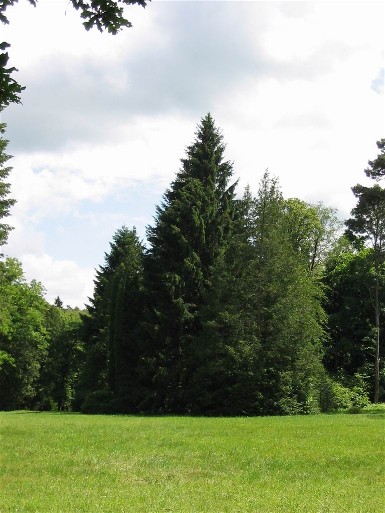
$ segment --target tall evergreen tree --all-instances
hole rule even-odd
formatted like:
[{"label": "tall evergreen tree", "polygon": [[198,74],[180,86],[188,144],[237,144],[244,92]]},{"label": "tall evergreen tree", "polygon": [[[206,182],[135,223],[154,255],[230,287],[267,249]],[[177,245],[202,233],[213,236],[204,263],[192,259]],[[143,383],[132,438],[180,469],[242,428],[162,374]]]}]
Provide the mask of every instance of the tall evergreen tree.
[{"label": "tall evergreen tree", "polygon": [[142,276],[142,257],[143,249],[135,230],[123,227],[116,231],[110,244],[110,252],[105,254],[105,263],[97,272],[95,283],[94,295],[84,317],[84,332],[86,356],[86,361],[80,382],[80,402],[91,392],[99,390],[108,390],[116,396],[128,395],[128,384],[131,379],[128,375],[134,368],[129,356],[132,352],[136,355],[135,342],[137,323],[141,310],[140,299],[140,292]]},{"label": "tall evergreen tree", "polygon": [[225,148],[222,135],[216,126],[212,117],[209,113],[198,126],[194,143],[188,147],[179,172],[170,189],[165,193],[162,205],[158,207],[155,226],[148,229],[148,239],[151,246],[147,258],[146,268],[154,318],[153,340],[155,352],[158,356],[155,384],[160,392],[159,406],[167,410],[182,411],[188,409],[186,392],[193,363],[193,339],[201,328],[200,309],[202,305],[204,293],[211,286],[212,268],[230,234],[232,225],[235,183],[229,184],[232,174],[232,164],[224,159]]},{"label": "tall evergreen tree", "polygon": [[321,358],[321,342],[324,335],[324,315],[321,305],[322,290],[315,276],[309,272],[308,258],[302,258],[287,228],[287,209],[276,179],[271,179],[267,172],[263,178],[256,199],[247,191],[239,210],[244,217],[237,225],[237,232],[222,259],[218,259],[215,275],[215,287],[207,301],[204,329],[201,344],[202,361],[196,373],[196,383],[206,383],[206,395],[202,386],[200,394],[202,411],[225,414],[267,414],[308,412],[317,402],[317,379],[322,371]]},{"label": "tall evergreen tree", "polygon": [[127,410],[135,409],[140,398],[139,363],[144,347],[141,339],[140,328],[144,314],[143,291],[143,249],[135,230],[128,230],[124,228],[116,233],[110,256],[117,250],[120,252],[118,265],[114,264],[114,270],[110,285],[109,344],[109,385],[116,397],[122,400],[122,407]]},{"label": "tall evergreen tree", "polygon": [[255,233],[251,240],[254,250],[253,265],[255,285],[255,297],[254,306],[257,318],[257,336],[261,345],[262,372],[259,378],[259,385],[264,401],[263,405],[266,413],[295,413],[308,411],[310,404],[317,393],[315,384],[321,369],[321,343],[323,339],[325,316],[321,307],[322,289],[315,275],[309,272],[309,258],[303,258],[302,248],[293,243],[293,233],[288,230],[288,216],[293,225],[298,225],[294,212],[286,209],[287,203],[283,198],[277,181],[266,173],[263,178],[252,210],[250,223]]}]

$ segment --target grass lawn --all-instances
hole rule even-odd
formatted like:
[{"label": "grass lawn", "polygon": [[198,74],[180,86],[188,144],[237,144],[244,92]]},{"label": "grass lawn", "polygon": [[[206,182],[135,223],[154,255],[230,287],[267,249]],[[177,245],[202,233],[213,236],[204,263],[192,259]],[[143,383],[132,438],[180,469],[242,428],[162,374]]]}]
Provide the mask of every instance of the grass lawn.
[{"label": "grass lawn", "polygon": [[89,416],[69,414],[15,412],[0,413],[0,513],[97,513],[193,513],[345,513],[381,513],[385,511],[384,485],[385,433],[384,410],[352,415],[344,414],[288,417],[224,418]]}]

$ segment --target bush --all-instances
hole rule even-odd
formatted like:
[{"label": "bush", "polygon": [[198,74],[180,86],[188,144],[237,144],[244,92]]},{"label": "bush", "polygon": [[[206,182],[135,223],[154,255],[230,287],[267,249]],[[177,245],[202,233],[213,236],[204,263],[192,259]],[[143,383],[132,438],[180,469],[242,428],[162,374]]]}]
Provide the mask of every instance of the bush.
[{"label": "bush", "polygon": [[88,414],[106,414],[115,413],[114,409],[113,404],[114,397],[112,392],[108,390],[98,390],[90,393],[86,398],[84,402],[81,407],[81,412]]},{"label": "bush", "polygon": [[361,413],[362,409],[369,405],[369,400],[366,391],[362,386],[356,385],[351,391],[351,405],[349,409],[350,413]]},{"label": "bush", "polygon": [[351,380],[351,387],[347,386],[327,376],[325,378],[320,387],[320,407],[322,412],[333,412],[341,410],[346,410],[352,413],[359,413],[363,408],[369,404],[368,396],[364,381],[362,380],[360,375],[356,374]]}]

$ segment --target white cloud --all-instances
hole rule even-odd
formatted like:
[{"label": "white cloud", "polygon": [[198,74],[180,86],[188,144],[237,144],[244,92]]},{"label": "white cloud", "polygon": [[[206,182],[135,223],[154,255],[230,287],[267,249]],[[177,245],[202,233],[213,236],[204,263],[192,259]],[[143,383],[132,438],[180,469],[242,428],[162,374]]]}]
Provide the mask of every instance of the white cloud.
[{"label": "white cloud", "polygon": [[62,299],[63,303],[72,307],[84,308],[84,304],[88,302],[88,297],[92,297],[93,293],[93,286],[94,270],[91,268],[86,268],[80,267],[75,261],[61,260],[55,260],[50,256],[46,254],[39,255],[33,254],[24,254],[21,260],[27,281],[34,279],[41,282],[47,291],[46,298],[51,304],[58,295]]},{"label": "white cloud", "polygon": [[[284,194],[336,206],[345,217],[355,202],[349,187],[364,179],[363,168],[378,153],[374,142],[384,136],[384,98],[380,80],[384,62],[384,6],[377,2],[154,2],[145,9],[126,9],[135,27],[116,36],[83,31],[79,17],[64,1],[40,0],[35,10],[27,3],[9,8],[11,24],[5,28],[4,38],[12,43],[11,56],[28,88],[23,98],[24,106],[7,110],[4,116],[9,123],[10,149],[16,156],[13,161],[12,194],[18,201],[9,220],[16,228],[10,238],[9,247],[54,295],[62,294],[58,288],[68,286],[69,299],[63,298],[65,303],[82,294],[79,287],[102,254],[99,244],[106,244],[114,222],[121,224],[127,211],[127,225],[152,223],[153,198],[165,189],[178,171],[185,147],[192,142],[198,119],[210,110],[224,133],[228,158],[235,162],[234,168],[242,186],[248,183],[255,189],[266,167],[280,179]],[[85,253],[75,257],[76,250]]]}]

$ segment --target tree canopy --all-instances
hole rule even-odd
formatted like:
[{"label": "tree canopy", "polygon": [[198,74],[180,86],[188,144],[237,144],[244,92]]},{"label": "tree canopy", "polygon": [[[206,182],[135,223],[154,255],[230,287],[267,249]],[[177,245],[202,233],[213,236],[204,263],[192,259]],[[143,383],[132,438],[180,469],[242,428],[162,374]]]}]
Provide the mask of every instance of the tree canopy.
[{"label": "tree canopy", "polygon": [[365,170],[365,174],[369,177],[377,180],[385,176],[385,139],[380,139],[382,140],[377,141],[377,146],[380,152],[376,158],[372,161],[369,160],[368,164],[370,165]]},{"label": "tree canopy", "polygon": [[[193,142],[187,147],[180,168],[157,209],[154,224],[147,229],[147,242],[139,241],[136,229],[120,228],[114,233],[103,264],[96,270],[94,293],[85,312],[65,306],[58,295],[52,305],[45,300],[43,287],[35,281],[26,282],[20,262],[0,256],[0,408],[73,409],[89,413],[177,413],[207,415],[245,415],[300,414],[363,406],[369,397],[377,401],[384,397],[385,376],[380,356],[384,335],[379,326],[384,312],[384,283],[385,191],[378,185],[352,187],[358,202],[346,224],[345,236],[339,237],[340,226],[334,210],[321,204],[309,204],[297,198],[284,198],[278,180],[265,171],[255,195],[248,186],[241,197],[236,195],[232,161],[227,160],[223,135],[209,113],[199,122]],[[14,201],[8,198],[6,141],[0,138],[0,218],[7,216]],[[1,241],[5,242],[10,227],[0,224]]]},{"label": "tree canopy", "polygon": [[[131,27],[132,23],[125,18],[124,8],[128,6],[137,5],[144,7],[152,0],[93,0],[89,1],[81,0],[71,0],[73,7],[80,12],[84,27],[88,30],[95,26],[99,31],[107,30],[109,33],[115,34],[124,27]],[[9,21],[6,14],[6,10],[17,2],[17,0],[2,0],[0,3],[0,22],[7,24]],[[38,0],[28,0],[33,6],[37,6]]]},{"label": "tree canopy", "polygon": [[[121,29],[132,26],[131,22],[127,19],[124,10],[126,6],[138,5],[144,8],[152,0],[71,0],[73,7],[80,12],[80,16],[83,21],[84,27],[89,30],[95,27],[101,32],[105,30],[112,34],[118,33]],[[21,92],[25,89],[11,76],[18,70],[14,67],[7,67],[9,56],[7,49],[11,45],[6,42],[0,42],[0,111],[12,103],[21,103]],[[8,24],[7,9],[15,4],[18,0],[0,0],[0,22],[4,24]],[[31,5],[36,6],[38,2],[37,0],[28,0]]]}]

